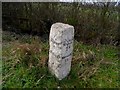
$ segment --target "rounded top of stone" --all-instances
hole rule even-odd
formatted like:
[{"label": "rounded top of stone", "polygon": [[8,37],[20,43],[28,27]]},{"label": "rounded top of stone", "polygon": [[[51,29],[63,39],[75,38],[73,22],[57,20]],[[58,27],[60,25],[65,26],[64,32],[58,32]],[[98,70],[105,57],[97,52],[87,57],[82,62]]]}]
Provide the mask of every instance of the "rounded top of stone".
[{"label": "rounded top of stone", "polygon": [[71,28],[75,28],[71,25],[58,22],[56,24],[55,22],[52,26],[52,28],[64,28],[62,29]]}]

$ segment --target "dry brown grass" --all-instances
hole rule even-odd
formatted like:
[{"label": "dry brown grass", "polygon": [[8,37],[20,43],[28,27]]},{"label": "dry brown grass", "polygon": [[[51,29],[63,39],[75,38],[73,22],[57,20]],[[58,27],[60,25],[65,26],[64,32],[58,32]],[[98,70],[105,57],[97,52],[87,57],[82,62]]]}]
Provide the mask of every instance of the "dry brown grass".
[{"label": "dry brown grass", "polygon": [[48,49],[44,47],[43,48],[41,44],[37,43],[30,44],[26,43],[24,43],[14,42],[12,50],[11,49],[12,53],[11,51],[12,54],[15,58],[16,62],[14,64],[15,67],[18,63],[21,63],[25,65],[26,65],[31,68],[31,67],[36,66],[45,66],[47,64],[48,56],[46,55],[42,55],[41,51],[45,51]]}]

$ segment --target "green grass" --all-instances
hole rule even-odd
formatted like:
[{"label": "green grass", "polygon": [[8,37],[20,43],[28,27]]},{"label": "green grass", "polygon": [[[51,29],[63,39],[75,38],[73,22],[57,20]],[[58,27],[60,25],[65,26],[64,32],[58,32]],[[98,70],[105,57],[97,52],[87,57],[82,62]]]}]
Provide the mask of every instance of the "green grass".
[{"label": "green grass", "polygon": [[[60,81],[53,76],[49,71],[47,65],[48,57],[49,43],[47,42],[42,42],[40,38],[36,36],[22,36],[17,40],[16,40],[8,34],[10,33],[4,35],[4,32],[3,35],[2,56],[2,87],[5,88],[55,88],[59,88],[57,87],[64,88],[119,88],[120,86],[119,85],[120,81],[118,79],[118,58],[116,54],[118,49],[114,46],[106,45],[102,45],[95,47],[91,45],[85,45],[79,42],[75,41],[74,44],[74,48],[73,55],[71,72],[70,73],[67,77]],[[36,48],[41,50],[38,52],[35,50]],[[20,48],[19,50],[16,48]],[[26,49],[29,48],[29,50]]]}]

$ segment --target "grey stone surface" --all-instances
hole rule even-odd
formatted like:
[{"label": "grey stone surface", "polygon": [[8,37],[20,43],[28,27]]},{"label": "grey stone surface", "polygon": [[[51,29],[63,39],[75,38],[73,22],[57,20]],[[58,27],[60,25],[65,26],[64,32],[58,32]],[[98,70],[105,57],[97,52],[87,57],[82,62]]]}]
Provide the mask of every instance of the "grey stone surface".
[{"label": "grey stone surface", "polygon": [[74,27],[70,25],[61,23],[56,23],[51,26],[51,27],[49,39],[50,48],[49,51],[49,58],[48,65],[49,69],[53,75],[54,75],[60,80],[61,80],[66,77],[69,73],[71,69],[71,65],[72,55],[73,48],[74,34]]}]

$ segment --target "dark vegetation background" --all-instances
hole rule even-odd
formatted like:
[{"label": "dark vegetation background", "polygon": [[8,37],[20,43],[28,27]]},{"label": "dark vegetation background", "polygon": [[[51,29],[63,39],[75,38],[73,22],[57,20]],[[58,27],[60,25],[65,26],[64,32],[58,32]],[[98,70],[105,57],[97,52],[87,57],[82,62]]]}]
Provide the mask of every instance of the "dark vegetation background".
[{"label": "dark vegetation background", "polygon": [[25,33],[34,35],[38,35],[45,38],[48,40],[50,28],[52,24],[57,22],[61,22],[73,25],[75,28],[75,39],[84,43],[89,44],[97,45],[102,44],[110,44],[118,46],[120,43],[120,37],[119,39],[120,33],[119,31],[120,27],[120,11],[119,5],[115,7],[115,3],[113,2],[108,2],[106,3],[100,2],[92,4],[86,3],[74,3],[76,2],[70,3],[62,3],[58,2],[50,3],[48,2],[44,3],[38,2],[40,3],[31,3],[33,2],[28,3],[22,2],[23,3],[13,2],[4,2],[2,4],[2,21],[3,31],[6,30],[12,31],[18,33]]}]

